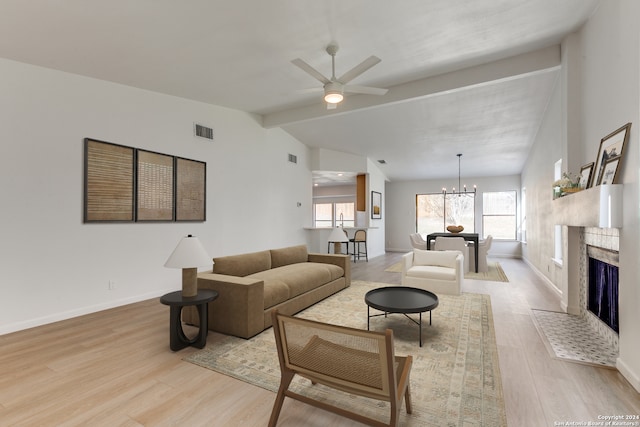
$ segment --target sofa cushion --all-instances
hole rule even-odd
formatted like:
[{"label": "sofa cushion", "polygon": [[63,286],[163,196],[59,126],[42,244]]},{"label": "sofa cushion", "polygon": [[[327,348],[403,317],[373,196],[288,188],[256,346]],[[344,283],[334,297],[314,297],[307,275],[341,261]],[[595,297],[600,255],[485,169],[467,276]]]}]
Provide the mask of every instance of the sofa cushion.
[{"label": "sofa cushion", "polygon": [[307,245],[298,245],[300,246],[295,246],[278,249],[273,249],[270,251],[271,255],[271,268],[275,268],[291,264],[307,262],[308,258]]},{"label": "sofa cushion", "polygon": [[406,275],[409,277],[414,277],[428,279],[445,280],[449,280],[453,282],[456,280],[456,273],[455,269],[446,267],[436,266],[426,266],[414,265],[407,271]]},{"label": "sofa cushion", "polygon": [[271,252],[267,250],[265,251],[215,258],[214,257],[213,273],[243,277],[262,271],[271,269]]},{"label": "sofa cushion", "polygon": [[264,310],[286,301],[290,299],[291,297],[289,286],[282,280],[278,278],[272,279],[264,279],[263,306]]},{"label": "sofa cushion", "polygon": [[340,266],[329,264],[305,262],[301,263],[292,264],[256,273],[249,276],[250,278],[264,280],[264,308],[266,309],[309,291],[344,276],[344,271]]},{"label": "sofa cushion", "polygon": [[442,267],[455,268],[456,259],[460,252],[451,250],[442,251],[426,250],[414,249],[414,254],[413,265],[426,266],[438,266]]}]

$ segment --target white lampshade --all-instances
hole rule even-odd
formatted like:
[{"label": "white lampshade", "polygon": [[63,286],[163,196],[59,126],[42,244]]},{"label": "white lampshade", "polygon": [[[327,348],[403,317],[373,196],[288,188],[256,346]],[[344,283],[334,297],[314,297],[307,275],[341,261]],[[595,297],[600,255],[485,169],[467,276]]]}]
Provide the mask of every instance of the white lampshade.
[{"label": "white lampshade", "polygon": [[332,229],[332,231],[329,236],[328,241],[329,242],[348,242],[348,238],[344,231],[341,227],[337,227]]},{"label": "white lampshade", "polygon": [[208,254],[197,237],[190,235],[182,238],[173,252],[167,260],[164,266],[170,268],[195,268],[200,266],[211,265],[213,264],[212,258]]}]

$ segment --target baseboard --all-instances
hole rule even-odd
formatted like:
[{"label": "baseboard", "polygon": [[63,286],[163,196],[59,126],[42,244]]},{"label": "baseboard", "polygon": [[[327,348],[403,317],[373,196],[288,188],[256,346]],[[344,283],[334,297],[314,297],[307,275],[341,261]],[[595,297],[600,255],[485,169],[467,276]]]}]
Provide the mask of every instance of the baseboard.
[{"label": "baseboard", "polygon": [[[553,292],[557,294],[562,301],[563,292],[558,288],[556,286],[553,282],[540,271],[527,259],[523,256],[523,260],[532,270]],[[565,305],[564,304],[561,300],[561,304]],[[566,310],[567,307],[562,307]]]},{"label": "baseboard", "polygon": [[53,314],[37,318],[8,324],[0,326],[0,335],[3,335],[40,326],[81,316],[126,305],[158,297],[172,290],[161,290],[154,292],[116,300],[72,310]]},{"label": "baseboard", "polygon": [[491,252],[488,256],[490,258],[494,258],[513,259],[523,259],[522,255],[504,253],[506,254],[500,254]]},{"label": "baseboard", "polygon": [[635,373],[633,371],[620,357],[616,361],[616,367],[618,370],[632,386],[636,391],[640,393],[640,377]]},{"label": "baseboard", "polygon": [[[514,259],[524,259],[521,255],[505,253],[506,254],[500,254],[491,252],[489,255],[489,258],[493,258]],[[405,253],[412,252],[414,248],[385,248],[385,252],[396,252]]]},{"label": "baseboard", "polygon": [[406,249],[404,248],[385,248],[385,252],[396,252],[405,253],[412,252],[413,250],[413,248]]}]

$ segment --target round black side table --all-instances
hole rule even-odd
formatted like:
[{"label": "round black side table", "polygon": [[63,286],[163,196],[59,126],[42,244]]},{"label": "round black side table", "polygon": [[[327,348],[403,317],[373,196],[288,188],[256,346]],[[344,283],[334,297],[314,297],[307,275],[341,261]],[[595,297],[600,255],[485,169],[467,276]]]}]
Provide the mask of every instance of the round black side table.
[{"label": "round black side table", "polygon": [[[217,291],[211,290],[198,290],[197,295],[190,297],[184,297],[181,291],[172,292],[164,295],[160,298],[160,303],[170,306],[170,347],[174,352],[189,346],[193,346],[199,348],[205,347],[208,330],[208,303],[216,299],[219,295]],[[196,306],[199,317],[199,330],[197,335],[191,339],[187,337],[183,330],[181,319],[182,308],[186,306]]]}]

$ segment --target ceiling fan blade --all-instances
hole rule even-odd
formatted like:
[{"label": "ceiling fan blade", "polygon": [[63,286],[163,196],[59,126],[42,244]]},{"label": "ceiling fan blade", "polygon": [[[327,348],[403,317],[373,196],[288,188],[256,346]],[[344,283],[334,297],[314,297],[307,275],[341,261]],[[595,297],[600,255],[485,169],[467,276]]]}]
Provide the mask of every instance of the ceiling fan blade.
[{"label": "ceiling fan blade", "polygon": [[364,94],[375,95],[385,95],[388,91],[388,89],[377,88],[373,87],[353,85],[344,85],[344,91],[350,93]]},{"label": "ceiling fan blade", "polygon": [[301,59],[297,58],[291,61],[291,62],[324,84],[328,83],[331,81],[314,68]]},{"label": "ceiling fan blade", "polygon": [[324,88],[322,87],[316,87],[312,88],[298,89],[297,88],[296,93],[302,94],[315,93],[319,93],[324,91]]},{"label": "ceiling fan blade", "polygon": [[344,84],[345,84],[357,77],[372,67],[381,62],[381,59],[375,56],[371,56],[355,67],[348,71],[344,74],[337,80]]}]

